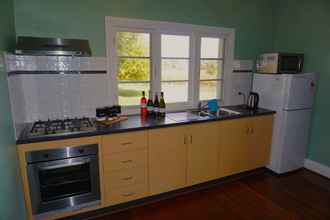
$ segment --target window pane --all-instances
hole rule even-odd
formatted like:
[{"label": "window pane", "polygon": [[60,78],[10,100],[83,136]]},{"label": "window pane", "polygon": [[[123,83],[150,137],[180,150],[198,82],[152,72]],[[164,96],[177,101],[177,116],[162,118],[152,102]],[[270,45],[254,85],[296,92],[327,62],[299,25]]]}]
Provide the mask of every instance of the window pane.
[{"label": "window pane", "polygon": [[221,82],[217,81],[201,81],[200,84],[200,100],[201,100],[217,99],[218,98],[217,95],[218,84]]},{"label": "window pane", "polygon": [[188,82],[162,82],[162,90],[164,93],[165,102],[168,103],[183,102],[187,102],[188,100]]},{"label": "window pane", "polygon": [[147,59],[143,59],[123,58],[119,58],[117,74],[117,79],[121,81],[123,80],[142,81],[148,81],[150,78],[150,59],[146,58]]},{"label": "window pane", "polygon": [[200,79],[218,79],[222,77],[222,61],[212,60],[201,60],[200,69]]},{"label": "window pane", "polygon": [[222,58],[223,56],[223,39],[218,38],[214,38],[202,37],[201,40],[201,58]]},{"label": "window pane", "polygon": [[189,36],[171,35],[162,35],[161,38],[161,56],[164,57],[172,57],[189,58]]},{"label": "window pane", "polygon": [[188,80],[189,70],[189,60],[166,59],[162,59],[162,80]]},{"label": "window pane", "polygon": [[119,82],[118,87],[119,105],[125,106],[134,105],[138,105],[140,104],[140,100],[142,93],[142,91],[148,92],[150,88],[150,84],[148,83],[120,83]]},{"label": "window pane", "polygon": [[150,57],[150,34],[148,33],[143,33],[123,32],[117,32],[116,37],[117,55],[120,56],[124,56],[143,57]]}]

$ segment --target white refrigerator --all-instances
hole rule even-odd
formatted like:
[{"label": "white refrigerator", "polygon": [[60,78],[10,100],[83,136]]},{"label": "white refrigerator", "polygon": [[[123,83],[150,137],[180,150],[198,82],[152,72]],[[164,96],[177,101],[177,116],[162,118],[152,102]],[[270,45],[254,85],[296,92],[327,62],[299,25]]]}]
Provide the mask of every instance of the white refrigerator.
[{"label": "white refrigerator", "polygon": [[259,93],[260,97],[259,106],[263,108],[271,109],[276,111],[274,123],[273,136],[272,142],[270,163],[268,168],[279,174],[295,170],[303,167],[309,136],[309,132],[311,116],[316,88],[317,75],[313,73],[304,73],[302,74],[283,74],[279,75],[273,74],[254,74],[253,81],[253,91]]}]

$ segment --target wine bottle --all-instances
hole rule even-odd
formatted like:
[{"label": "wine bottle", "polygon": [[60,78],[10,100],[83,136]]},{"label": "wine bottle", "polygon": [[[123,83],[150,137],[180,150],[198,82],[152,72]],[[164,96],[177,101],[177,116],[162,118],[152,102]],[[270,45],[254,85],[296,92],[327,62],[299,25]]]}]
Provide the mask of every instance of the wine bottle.
[{"label": "wine bottle", "polygon": [[145,91],[142,91],[142,96],[140,100],[140,111],[141,115],[146,116],[147,114],[147,101],[145,95]]},{"label": "wine bottle", "polygon": [[156,92],[155,95],[153,106],[154,116],[157,117],[159,116],[159,105],[158,96]]},{"label": "wine bottle", "polygon": [[154,114],[153,105],[152,97],[152,93],[153,92],[149,91],[149,95],[147,103],[147,110],[148,116],[152,116]]},{"label": "wine bottle", "polygon": [[164,98],[164,94],[162,91],[161,94],[159,105],[159,114],[161,117],[165,117],[166,111],[166,106]]}]

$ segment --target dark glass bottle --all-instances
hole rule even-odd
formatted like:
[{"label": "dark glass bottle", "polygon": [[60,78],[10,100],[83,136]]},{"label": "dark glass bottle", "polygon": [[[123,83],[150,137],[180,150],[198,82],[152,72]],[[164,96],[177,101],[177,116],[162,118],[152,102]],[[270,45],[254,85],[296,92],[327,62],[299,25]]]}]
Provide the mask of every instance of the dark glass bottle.
[{"label": "dark glass bottle", "polygon": [[161,93],[159,105],[159,114],[161,117],[165,117],[166,111],[166,104],[164,98],[164,94],[162,91]]},{"label": "dark glass bottle", "polygon": [[154,116],[157,117],[159,116],[159,102],[157,93],[155,93],[155,98],[154,99],[153,106]]},{"label": "dark glass bottle", "polygon": [[153,92],[149,91],[149,95],[147,103],[147,108],[148,116],[152,116],[154,113],[153,104],[152,97],[152,93]]}]

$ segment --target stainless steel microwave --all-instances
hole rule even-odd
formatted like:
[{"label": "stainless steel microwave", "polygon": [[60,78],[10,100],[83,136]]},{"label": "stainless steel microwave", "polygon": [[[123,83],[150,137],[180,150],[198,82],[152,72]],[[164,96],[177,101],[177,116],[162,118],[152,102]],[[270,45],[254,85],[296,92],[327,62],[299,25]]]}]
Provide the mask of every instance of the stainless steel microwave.
[{"label": "stainless steel microwave", "polygon": [[261,54],[258,58],[256,64],[256,69],[258,73],[283,74],[292,74],[301,73],[303,68],[304,58],[304,54],[294,53],[264,53],[266,54]]}]

